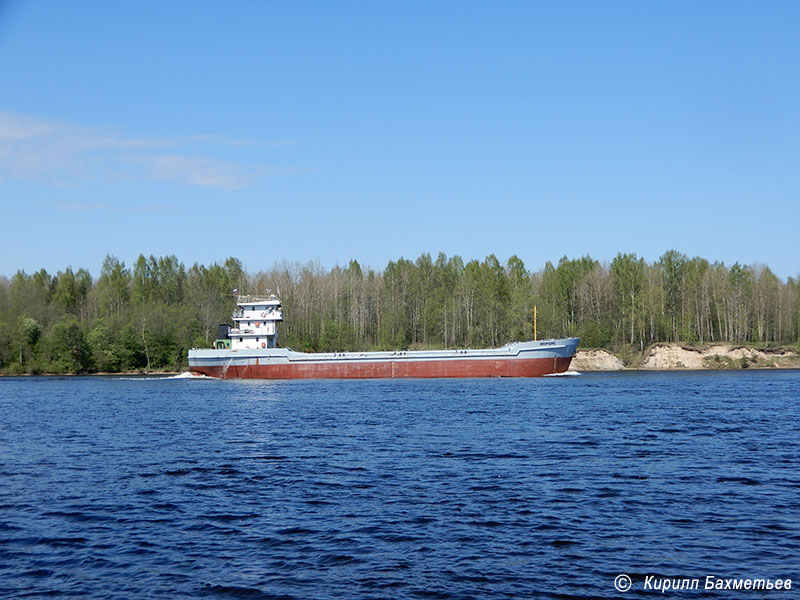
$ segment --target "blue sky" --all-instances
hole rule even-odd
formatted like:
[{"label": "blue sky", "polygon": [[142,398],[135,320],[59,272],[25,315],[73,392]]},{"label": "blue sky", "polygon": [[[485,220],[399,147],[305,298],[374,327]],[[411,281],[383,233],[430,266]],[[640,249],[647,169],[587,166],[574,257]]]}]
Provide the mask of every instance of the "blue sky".
[{"label": "blue sky", "polygon": [[0,273],[85,267],[97,276],[104,255],[113,254],[130,265],[139,253],[176,256],[188,265],[239,257],[251,273],[277,262],[318,260],[328,268],[352,259],[381,270],[390,259],[442,252],[467,259],[518,254],[533,271],[565,255],[610,260],[619,252],[633,252],[652,262],[669,249],[727,263],[766,264],[782,278],[800,275],[800,51],[800,2],[262,2],[0,1],[0,211],[2,222]]}]

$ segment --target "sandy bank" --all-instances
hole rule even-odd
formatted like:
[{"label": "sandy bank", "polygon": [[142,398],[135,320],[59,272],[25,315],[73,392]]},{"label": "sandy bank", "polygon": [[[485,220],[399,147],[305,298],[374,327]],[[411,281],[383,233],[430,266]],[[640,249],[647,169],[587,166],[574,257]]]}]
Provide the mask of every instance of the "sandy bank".
[{"label": "sandy bank", "polygon": [[[667,344],[656,344],[646,349],[641,359],[626,368],[653,370],[682,370],[760,368],[800,368],[800,353],[784,349],[764,350],[727,344],[708,345],[696,348],[676,343]],[[620,359],[606,350],[579,350],[571,365],[571,370],[582,371],[607,371],[620,370],[626,367]]]},{"label": "sandy bank", "polygon": [[679,344],[658,344],[646,351],[641,364],[642,369],[708,369],[731,368],[800,368],[800,356],[796,352],[785,350],[763,350],[746,347],[720,344],[707,346],[700,348],[685,347]]},{"label": "sandy bank", "polygon": [[608,351],[597,349],[591,350],[578,350],[569,368],[575,371],[611,371],[622,370],[624,366],[623,362],[617,357]]}]

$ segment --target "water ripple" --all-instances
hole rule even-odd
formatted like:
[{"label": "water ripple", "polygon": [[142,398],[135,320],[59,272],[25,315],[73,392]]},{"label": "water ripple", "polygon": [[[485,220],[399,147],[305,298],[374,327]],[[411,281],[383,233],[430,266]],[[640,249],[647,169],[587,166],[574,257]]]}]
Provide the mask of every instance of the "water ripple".
[{"label": "water ripple", "polygon": [[[626,572],[640,591],[646,577],[764,576],[800,579],[795,559],[800,549],[800,407],[799,372],[590,375],[535,380],[224,382],[214,380],[90,378],[3,378],[0,390],[0,597],[207,598],[325,599],[330,598],[617,598],[613,577]],[[690,597],[727,597],[699,589]]]}]

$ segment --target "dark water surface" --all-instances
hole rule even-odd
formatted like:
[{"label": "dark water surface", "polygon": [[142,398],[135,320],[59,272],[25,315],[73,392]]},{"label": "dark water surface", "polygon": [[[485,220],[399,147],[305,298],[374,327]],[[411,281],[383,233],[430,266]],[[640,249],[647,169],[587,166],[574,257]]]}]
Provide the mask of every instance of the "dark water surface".
[{"label": "dark water surface", "polygon": [[[600,598],[660,596],[660,591],[642,590],[646,576],[701,579],[700,589],[666,593],[671,597],[800,598],[800,371],[594,374],[525,380],[295,381],[288,382],[113,378],[0,378],[0,597],[71,596],[85,598]],[[706,592],[702,583],[705,577],[793,579],[790,592]],[[633,579],[633,588],[624,595],[614,589],[614,578],[623,572]]]}]

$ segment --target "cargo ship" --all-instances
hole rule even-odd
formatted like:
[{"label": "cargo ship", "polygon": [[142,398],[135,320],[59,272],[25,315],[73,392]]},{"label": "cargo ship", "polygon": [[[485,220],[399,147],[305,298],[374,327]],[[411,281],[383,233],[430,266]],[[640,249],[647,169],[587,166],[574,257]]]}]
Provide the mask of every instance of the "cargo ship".
[{"label": "cargo ship", "polygon": [[466,378],[493,377],[534,377],[567,372],[579,342],[578,338],[552,339],[510,343],[494,349],[472,349],[312,353],[298,352],[278,346],[278,324],[284,320],[281,300],[275,295],[260,296],[239,296],[233,316],[234,325],[220,325],[213,349],[191,349],[188,354],[190,370],[195,373],[219,378],[262,379],[359,378]]}]

